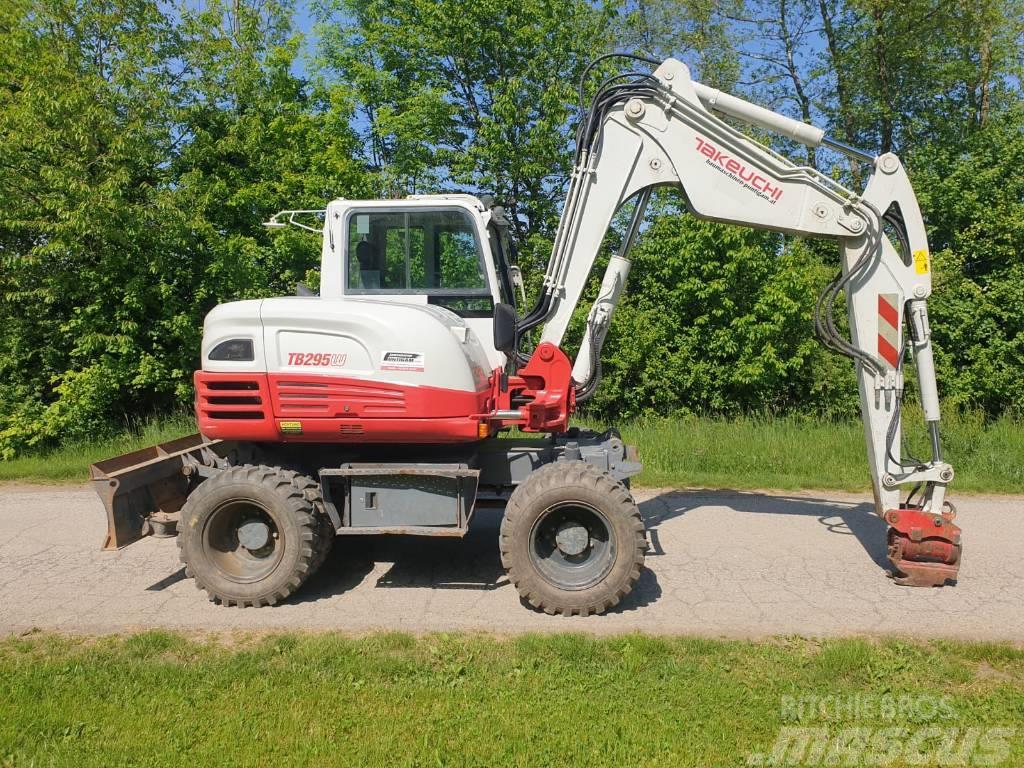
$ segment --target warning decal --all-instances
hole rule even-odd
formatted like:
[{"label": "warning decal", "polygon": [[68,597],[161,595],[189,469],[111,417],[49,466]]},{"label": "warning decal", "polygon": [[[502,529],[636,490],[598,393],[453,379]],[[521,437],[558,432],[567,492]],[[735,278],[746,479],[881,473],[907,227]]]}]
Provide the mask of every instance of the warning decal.
[{"label": "warning decal", "polygon": [[425,354],[417,352],[387,351],[382,351],[380,370],[406,371],[423,372],[425,364]]},{"label": "warning decal", "polygon": [[897,368],[899,363],[899,312],[897,308],[899,298],[897,294],[878,294],[878,355],[893,368]]}]

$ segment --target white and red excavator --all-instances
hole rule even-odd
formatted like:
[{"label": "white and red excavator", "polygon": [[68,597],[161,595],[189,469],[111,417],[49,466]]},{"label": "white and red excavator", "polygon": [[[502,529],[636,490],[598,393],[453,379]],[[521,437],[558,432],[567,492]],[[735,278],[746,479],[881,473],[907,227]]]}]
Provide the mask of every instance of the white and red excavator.
[{"label": "white and red excavator", "polygon": [[[469,195],[427,195],[391,200],[333,200],[324,211],[283,211],[269,225],[304,224],[313,213],[324,217],[319,294],[234,302],[215,307],[205,320],[200,369],[194,374],[199,434],[94,465],[91,475],[109,514],[106,548],[120,548],[147,534],[175,535],[188,575],[218,603],[242,606],[268,605],[287,598],[322,564],[336,535],[392,534],[462,537],[479,505],[504,505],[499,541],[502,564],[526,603],[550,613],[603,613],[630,593],[645,562],[646,532],[628,482],[642,467],[614,429],[599,433],[570,427],[570,416],[599,384],[601,348],[630,271],[629,251],[653,188],[679,189],[692,216],[839,242],[843,269],[819,297],[814,325],[821,342],[855,363],[876,511],[886,522],[895,583],[925,587],[956,581],[961,551],[960,532],[945,494],[954,472],[940,452],[938,399],[926,302],[931,292],[929,252],[919,205],[900,159],[891,153],[877,157],[829,139],[820,130],[693,81],[686,65],[669,58],[649,73],[633,72],[604,80],[579,125],[572,174],[538,303],[527,313],[514,308],[521,285],[502,208]],[[849,156],[871,172],[863,192],[855,192],[811,167],[799,166],[733,127],[738,122]],[[575,357],[561,345],[614,214],[631,202],[633,215],[620,251],[611,257]],[[901,409],[907,353],[912,354],[932,454],[929,460],[901,458]],[[845,296],[850,337],[839,332],[835,318],[840,293]],[[501,437],[513,427],[537,437]]]}]

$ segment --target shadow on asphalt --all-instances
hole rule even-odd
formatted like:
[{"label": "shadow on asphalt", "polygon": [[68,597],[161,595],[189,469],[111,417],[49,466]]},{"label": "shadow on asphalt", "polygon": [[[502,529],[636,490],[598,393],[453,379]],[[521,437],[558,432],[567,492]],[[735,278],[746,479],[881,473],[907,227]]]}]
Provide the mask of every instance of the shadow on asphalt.
[{"label": "shadow on asphalt", "polygon": [[[407,536],[338,536],[327,561],[290,602],[299,603],[315,601],[338,594],[359,584],[373,571],[377,563],[389,563],[391,567],[374,582],[376,588],[415,588],[489,591],[510,585],[501,563],[497,543],[501,517],[501,510],[483,509],[476,513],[466,536],[460,539]],[[662,594],[654,572],[644,569],[632,593],[610,612],[620,612],[638,609],[655,602]]]},{"label": "shadow on asphalt", "polygon": [[145,591],[161,591],[180,581],[184,581],[187,577],[185,568],[181,567],[179,570],[147,587]]},{"label": "shadow on asphalt", "polygon": [[740,512],[764,515],[789,515],[812,516],[832,533],[855,537],[868,555],[882,570],[888,571],[889,565],[887,554],[887,524],[875,514],[873,503],[845,503],[832,500],[800,496],[794,497],[730,490],[696,490],[692,491],[674,491],[661,494],[640,504],[640,510],[646,524],[651,545],[649,555],[663,555],[658,535],[658,527],[667,520],[682,516],[693,509],[709,505],[728,507]]},{"label": "shadow on asphalt", "polygon": [[[338,536],[326,563],[289,602],[295,604],[313,602],[341,594],[362,584],[380,562],[391,565],[375,582],[375,588],[414,588],[489,591],[510,585],[501,565],[497,544],[501,510],[483,509],[477,512],[466,536],[462,539],[407,536]],[[855,537],[872,560],[883,570],[887,570],[886,541],[886,524],[874,514],[873,505],[868,503],[850,504],[809,497],[788,497],[730,490],[668,491],[638,505],[648,531],[649,547],[648,558],[666,554],[660,541],[659,526],[702,506],[715,505],[753,514],[813,516],[832,533]],[[663,593],[654,572],[645,567],[632,593],[611,612],[635,610],[656,602]],[[157,592],[184,578],[183,569],[148,588]]]}]

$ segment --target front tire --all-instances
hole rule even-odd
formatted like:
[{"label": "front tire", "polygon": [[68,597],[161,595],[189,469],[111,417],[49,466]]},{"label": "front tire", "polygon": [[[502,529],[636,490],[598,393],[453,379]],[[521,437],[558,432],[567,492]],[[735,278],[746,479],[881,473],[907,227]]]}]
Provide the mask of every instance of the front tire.
[{"label": "front tire", "polygon": [[515,489],[507,505],[500,531],[499,546],[503,566],[524,600],[534,607],[550,614],[579,615],[599,614],[616,605],[631,592],[643,568],[646,550],[645,530],[639,511],[626,488],[609,475],[582,461],[556,461],[537,470]]},{"label": "front tire", "polygon": [[322,508],[316,503],[320,493],[314,481],[293,471],[267,466],[243,465],[224,470],[201,483],[189,497],[181,511],[178,539],[181,560],[198,588],[206,590],[211,600],[225,605],[250,606],[272,605],[292,595],[322,563],[333,539],[333,528],[324,525]]}]

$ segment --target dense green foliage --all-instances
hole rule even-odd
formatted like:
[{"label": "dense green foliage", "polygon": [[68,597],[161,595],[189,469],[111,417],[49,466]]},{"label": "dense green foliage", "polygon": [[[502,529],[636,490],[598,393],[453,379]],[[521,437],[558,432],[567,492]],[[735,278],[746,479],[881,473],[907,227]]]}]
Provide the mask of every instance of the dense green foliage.
[{"label": "dense green foliage", "polygon": [[[528,284],[535,287],[557,219],[577,116],[576,80],[588,59],[615,47],[683,58],[705,79],[822,125],[849,143],[902,153],[912,173],[930,229],[938,278],[933,307],[942,393],[957,405],[999,414],[1024,403],[1024,267],[1018,255],[1024,245],[1024,103],[1020,90],[1022,14],[1020,0],[981,0],[970,5],[932,0],[761,0],[715,3],[698,0],[517,2],[331,0],[306,8],[287,0],[169,5],[151,0],[11,0],[0,7],[0,315],[0,457],[10,457],[29,446],[98,436],[142,417],[188,407],[204,313],[220,301],[290,291],[318,262],[316,238],[293,229],[269,236],[259,223],[280,208],[319,208],[328,199],[457,189],[493,193],[511,212]],[[814,296],[837,265],[833,248],[681,218],[679,200],[661,199],[638,244],[633,291],[614,323],[596,412],[624,415],[766,411],[850,414],[856,408],[850,366],[814,346],[809,318]],[[856,186],[863,170],[820,150],[806,160]],[[296,33],[295,18],[312,12],[320,23],[312,40]]]},{"label": "dense green foliage", "polygon": [[[0,766],[179,766],[185,753],[191,763],[204,766],[586,766],[699,768],[756,764],[825,765],[1021,765],[1024,740],[1019,724],[1024,682],[1024,651],[1010,645],[851,639],[787,639],[762,642],[634,635],[600,638],[560,634],[499,639],[483,636],[378,634],[355,638],[332,634],[190,637],[156,630],[135,635],[82,638],[43,634],[0,640]],[[754,761],[750,755],[771,757],[783,728],[806,727],[802,748],[782,742],[781,759]],[[827,749],[836,759],[820,763],[811,756]],[[985,734],[998,727],[999,741],[988,742]]]},{"label": "dense green foliage", "polygon": [[6,215],[0,230],[2,304],[0,310],[0,454],[37,442],[86,437],[139,414],[170,409],[191,400],[189,377],[196,366],[203,314],[219,301],[289,290],[311,264],[309,243],[291,234],[271,241],[258,227],[262,219],[282,206],[319,205],[327,197],[364,188],[346,103],[312,89],[291,74],[297,47],[287,34],[289,10],[271,5],[225,22],[225,9],[214,2],[196,14],[183,8],[176,19],[149,2],[17,2],[4,5],[0,100],[0,185]]},{"label": "dense green foliage", "polygon": [[931,303],[944,393],[952,402],[977,404],[992,413],[1024,406],[1024,260],[1024,176],[1017,169],[1024,167],[1024,104],[1016,104],[1012,109],[988,121],[960,146],[933,143],[914,153],[920,166],[916,176],[923,208],[927,213],[931,245],[936,255],[937,282]]},{"label": "dense green foliage", "polygon": [[[658,38],[656,24],[648,47],[664,50],[696,29],[735,49],[748,74],[747,88],[759,101],[829,128],[828,133],[853,145],[900,153],[909,169],[928,226],[935,267],[935,289],[930,301],[940,388],[947,408],[980,409],[989,414],[1018,413],[1024,403],[1024,179],[1018,170],[1024,160],[1024,101],[1020,87],[1024,18],[1020,2],[987,0],[975,4],[879,0],[755,0],[737,5],[663,0],[643,4],[648,18],[664,19],[672,8],[686,6],[706,23]],[[605,381],[594,402],[601,415],[767,412],[854,415],[857,408],[852,365],[813,345],[810,316],[815,296],[839,266],[837,248],[826,242],[804,242],[676,217],[672,201],[660,210],[638,245],[627,298],[617,314],[606,350]],[[856,187],[864,183],[862,169],[822,150],[807,150],[806,161]],[[719,57],[706,67],[718,80],[735,76]],[[806,151],[780,141],[778,146],[798,158]],[[725,22],[736,33],[723,41],[717,31]]]},{"label": "dense green foliage", "polygon": [[825,412],[847,412],[856,406],[856,385],[850,364],[829,354],[809,333],[814,302],[833,271],[800,242],[785,248],[781,237],[674,215],[656,217],[634,253],[629,295],[616,317],[617,331],[605,347],[605,376],[594,403],[599,411],[629,416],[651,413],[706,412],[729,415],[756,411],[784,412],[812,403]]}]

